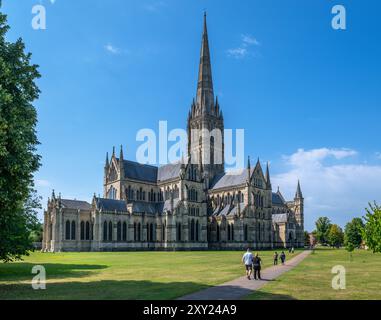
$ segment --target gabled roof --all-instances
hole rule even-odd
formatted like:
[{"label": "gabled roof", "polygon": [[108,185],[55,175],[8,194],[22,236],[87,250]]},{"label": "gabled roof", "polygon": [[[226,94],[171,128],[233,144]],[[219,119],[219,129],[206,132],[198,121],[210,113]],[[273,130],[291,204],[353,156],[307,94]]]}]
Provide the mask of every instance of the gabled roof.
[{"label": "gabled roof", "polygon": [[118,200],[99,198],[95,198],[95,202],[97,209],[108,212],[127,212],[127,205],[125,201],[123,200]]},{"label": "gabled roof", "polygon": [[125,178],[130,179],[141,181],[156,183],[157,182],[158,168],[153,166],[140,164],[140,163],[127,160],[124,160],[124,174]]},{"label": "gabled roof", "polygon": [[[228,187],[236,186],[244,184],[247,180],[247,169],[244,169],[237,172],[227,172],[216,176],[212,182],[211,187],[212,190]],[[251,176],[254,171],[254,169],[251,169]]]},{"label": "gabled roof", "polygon": [[91,210],[91,204],[85,201],[74,200],[66,199],[61,199],[61,205],[65,208],[79,210]]},{"label": "gabled roof", "polygon": [[158,170],[157,180],[158,182],[170,180],[174,179],[179,178],[182,164],[179,162],[180,163],[170,164],[169,164],[159,167]]},{"label": "gabled roof", "polygon": [[284,200],[283,199],[283,198],[280,193],[274,193],[273,191],[272,196],[272,203],[276,205],[281,206],[285,204]]}]

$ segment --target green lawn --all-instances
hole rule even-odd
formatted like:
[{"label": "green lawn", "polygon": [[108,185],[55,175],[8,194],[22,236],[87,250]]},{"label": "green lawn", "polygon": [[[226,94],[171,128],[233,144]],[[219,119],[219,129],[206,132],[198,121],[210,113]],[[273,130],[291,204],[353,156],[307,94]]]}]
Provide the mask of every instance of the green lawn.
[{"label": "green lawn", "polygon": [[[329,249],[322,248],[317,250],[302,262],[294,269],[268,284],[260,290],[250,295],[247,299],[305,299],[309,300],[352,299],[381,299],[381,254],[373,254],[372,252],[361,250],[356,250],[353,254],[353,261],[350,261],[349,255],[345,250]],[[346,289],[337,291],[332,288],[331,283],[334,276],[331,272],[332,267],[336,265],[341,265],[345,267],[346,271]]]},{"label": "green lawn", "polygon": [[[98,253],[33,253],[23,261],[9,264],[0,264],[0,299],[173,299],[244,275],[244,269],[241,263],[242,252],[229,251],[212,252],[132,252]],[[46,268],[47,276],[47,290],[33,290],[31,286],[32,276],[31,272],[34,265],[42,265]],[[264,267],[271,265],[273,251],[264,251],[260,253],[264,263]]]}]

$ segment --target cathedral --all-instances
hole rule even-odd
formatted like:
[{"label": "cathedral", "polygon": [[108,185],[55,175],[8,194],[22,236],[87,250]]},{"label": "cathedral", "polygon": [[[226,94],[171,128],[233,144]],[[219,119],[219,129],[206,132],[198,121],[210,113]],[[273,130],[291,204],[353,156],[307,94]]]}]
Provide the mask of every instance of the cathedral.
[{"label": "cathedral", "polygon": [[[253,165],[248,158],[247,167],[238,173],[226,172],[223,159],[224,149],[224,142],[222,133],[222,143],[214,145],[213,137],[205,135],[203,129],[224,131],[224,118],[218,101],[214,96],[210,55],[206,19],[205,15],[202,39],[197,94],[191,106],[187,120],[188,140],[188,155],[179,162],[158,167],[142,164],[124,159],[123,148],[117,154],[114,147],[111,157],[107,155],[104,168],[103,197],[93,196],[91,203],[84,201],[65,199],[53,192],[44,212],[44,226],[42,250],[46,252],[77,251],[177,250],[241,250],[249,247],[253,249],[266,249],[304,246],[304,200],[299,181],[293,201],[286,201],[279,189],[273,193],[268,163],[264,171],[259,160]],[[201,129],[196,144],[191,141],[191,133],[192,129]],[[210,153],[210,161],[203,161],[206,148]],[[220,161],[214,161],[214,153],[222,154]],[[200,154],[197,161],[192,161],[192,154]]]}]

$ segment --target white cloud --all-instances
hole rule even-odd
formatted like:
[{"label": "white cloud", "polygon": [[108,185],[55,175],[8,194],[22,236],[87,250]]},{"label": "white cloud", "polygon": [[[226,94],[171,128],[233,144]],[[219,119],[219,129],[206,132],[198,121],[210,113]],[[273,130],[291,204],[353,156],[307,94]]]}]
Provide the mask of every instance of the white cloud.
[{"label": "white cloud", "polygon": [[244,58],[250,54],[251,53],[249,49],[252,46],[259,46],[260,44],[255,37],[251,36],[252,35],[244,34],[246,35],[241,35],[241,43],[239,47],[228,49],[227,52],[228,56],[233,58],[240,59]]},{"label": "white cloud", "polygon": [[248,53],[248,50],[245,48],[243,48],[239,47],[239,48],[230,49],[227,51],[228,55],[228,56],[233,57],[237,59],[241,59],[245,57]]},{"label": "white cloud", "polygon": [[257,41],[257,39],[250,35],[241,35],[243,44],[248,45],[246,46],[253,45],[257,45],[257,46],[261,44]]},{"label": "white cloud", "polygon": [[106,51],[110,52],[112,54],[120,54],[121,52],[121,50],[120,49],[116,47],[111,44],[106,44],[108,45],[104,45],[106,46],[104,47]]},{"label": "white cloud", "polygon": [[144,5],[144,9],[150,12],[157,12],[162,8],[166,6],[166,3],[163,1],[156,1],[158,2],[153,2],[149,4]]},{"label": "white cloud", "polygon": [[[303,193],[305,198],[305,214],[306,228],[311,231],[314,227],[314,223],[317,218],[324,215],[330,217],[335,223],[339,223],[343,226],[352,218],[364,215],[364,208],[371,202],[381,200],[381,165],[355,164],[342,163],[343,159],[348,158],[346,162],[359,153],[354,150],[348,149],[336,149],[322,148],[309,150],[299,149],[296,153],[284,157],[285,163],[290,169],[283,173],[275,175],[272,180],[273,185],[279,185],[286,198],[293,198],[296,190],[297,179],[300,179]],[[334,163],[326,163],[330,158],[334,160]]]},{"label": "white cloud", "polygon": [[35,182],[36,186],[39,187],[50,187],[51,185],[51,184],[48,180],[38,179]]}]

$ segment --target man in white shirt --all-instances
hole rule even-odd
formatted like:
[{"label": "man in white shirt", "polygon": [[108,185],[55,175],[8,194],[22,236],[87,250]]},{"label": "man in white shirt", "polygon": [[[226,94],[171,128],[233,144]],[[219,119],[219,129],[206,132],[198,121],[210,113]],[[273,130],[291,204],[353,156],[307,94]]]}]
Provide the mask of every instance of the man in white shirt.
[{"label": "man in white shirt", "polygon": [[252,271],[253,258],[253,254],[251,253],[250,248],[248,248],[246,253],[243,255],[242,260],[243,264],[245,265],[246,275],[248,279],[249,281]]}]

